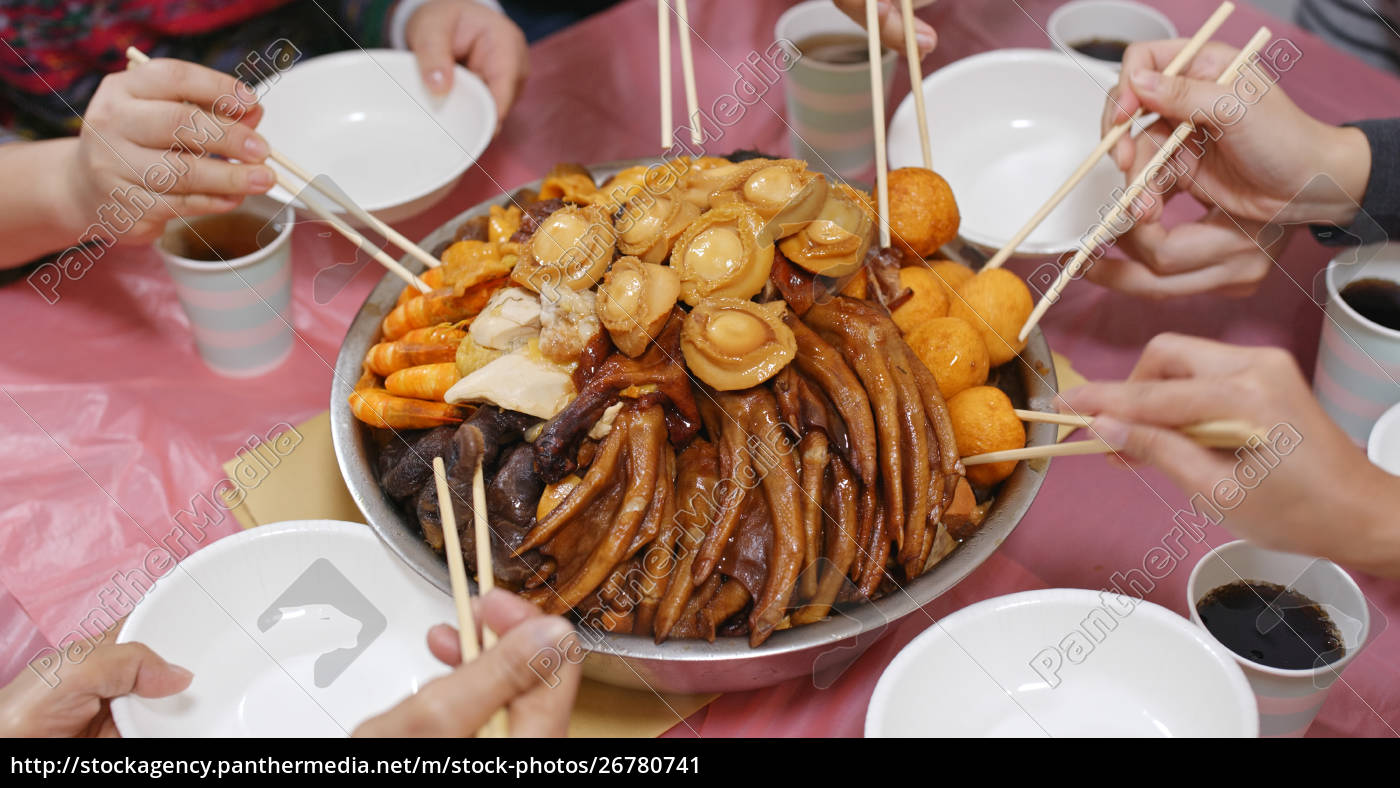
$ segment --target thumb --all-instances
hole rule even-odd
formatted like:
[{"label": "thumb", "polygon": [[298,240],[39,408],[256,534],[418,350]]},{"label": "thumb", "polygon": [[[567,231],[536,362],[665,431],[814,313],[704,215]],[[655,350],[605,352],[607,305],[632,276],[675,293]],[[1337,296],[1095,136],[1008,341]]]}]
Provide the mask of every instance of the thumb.
[{"label": "thumb", "polygon": [[455,63],[452,46],[453,27],[440,25],[428,27],[418,32],[411,45],[424,83],[430,93],[441,95],[447,93],[451,88]]},{"label": "thumb", "polygon": [[86,678],[84,689],[104,698],[113,698],[129,694],[152,698],[166,697],[184,690],[192,682],[193,674],[185,668],[170,664],[145,645],[133,642],[98,648],[83,663],[83,674]]},{"label": "thumb", "polygon": [[1196,443],[1176,430],[1159,427],[1123,422],[1108,416],[1097,416],[1091,427],[1092,433],[1126,458],[1153,466],[1164,473],[1187,494],[1200,491],[1209,492],[1208,488],[1229,472],[1229,466],[1214,452]]},{"label": "thumb", "polygon": [[1177,76],[1170,76],[1148,69],[1139,69],[1131,75],[1130,83],[1133,91],[1148,110],[1159,113],[1177,123],[1192,117],[1198,110],[1202,110],[1196,117],[1209,119],[1211,113],[1207,111],[1224,94],[1225,89],[1212,82]]}]

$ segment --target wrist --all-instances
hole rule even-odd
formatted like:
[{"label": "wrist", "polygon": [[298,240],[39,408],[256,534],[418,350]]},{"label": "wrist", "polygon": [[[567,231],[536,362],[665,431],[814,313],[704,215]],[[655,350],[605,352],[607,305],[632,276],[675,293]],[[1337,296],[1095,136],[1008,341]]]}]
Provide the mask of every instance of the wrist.
[{"label": "wrist", "polygon": [[1354,222],[1365,198],[1371,170],[1371,149],[1365,133],[1355,127],[1338,127],[1326,126],[1319,145],[1321,159],[1320,174],[1327,178],[1317,179],[1317,185],[1322,192],[1315,196],[1318,201],[1316,206],[1317,218],[1310,221],[1345,227]]},{"label": "wrist", "polygon": [[1341,539],[1335,549],[1324,555],[1342,564],[1382,576],[1400,578],[1400,477],[1394,476],[1368,462],[1365,473],[1357,480],[1361,483],[1348,488],[1365,492],[1360,495],[1349,495],[1350,506],[1339,511],[1350,511],[1349,519],[1353,520],[1355,528],[1335,534]]}]

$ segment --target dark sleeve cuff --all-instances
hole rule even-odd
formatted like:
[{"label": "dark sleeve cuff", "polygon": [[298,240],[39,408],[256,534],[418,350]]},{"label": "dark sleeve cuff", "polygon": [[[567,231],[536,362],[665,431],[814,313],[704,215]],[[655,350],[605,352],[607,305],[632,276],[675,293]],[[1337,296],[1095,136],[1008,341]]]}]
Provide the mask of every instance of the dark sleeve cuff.
[{"label": "dark sleeve cuff", "polygon": [[1315,225],[1311,227],[1314,237],[1322,244],[1332,246],[1351,246],[1383,242],[1400,238],[1400,118],[1361,121],[1345,124],[1360,129],[1366,137],[1371,150],[1371,167],[1366,191],[1360,211],[1353,223],[1346,227]]}]

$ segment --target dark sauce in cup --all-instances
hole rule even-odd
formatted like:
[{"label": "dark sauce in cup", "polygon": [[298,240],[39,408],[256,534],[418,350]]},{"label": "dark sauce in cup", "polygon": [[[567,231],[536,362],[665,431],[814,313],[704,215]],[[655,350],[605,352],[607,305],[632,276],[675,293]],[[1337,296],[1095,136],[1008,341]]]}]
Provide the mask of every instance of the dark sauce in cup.
[{"label": "dark sauce in cup", "polygon": [[1121,62],[1129,42],[1113,39],[1093,38],[1088,40],[1072,44],[1071,48],[1080,53],[1096,59],[1112,62]]},{"label": "dark sauce in cup", "polygon": [[1360,278],[1349,283],[1339,291],[1342,299],[1353,309],[1366,319],[1390,329],[1400,330],[1400,283],[1389,280],[1376,278]]},{"label": "dark sauce in cup", "polygon": [[796,47],[803,56],[826,63],[838,65],[854,65],[868,62],[869,57],[868,40],[864,35],[841,33],[821,33],[804,38],[796,43]]},{"label": "dark sauce in cup", "polygon": [[1213,589],[1196,604],[1197,612],[1208,631],[1222,644],[1238,655],[1257,663],[1278,669],[1309,670],[1339,660],[1346,652],[1338,630],[1324,610],[1315,602],[1304,595],[1276,584],[1257,581],[1240,581]]}]

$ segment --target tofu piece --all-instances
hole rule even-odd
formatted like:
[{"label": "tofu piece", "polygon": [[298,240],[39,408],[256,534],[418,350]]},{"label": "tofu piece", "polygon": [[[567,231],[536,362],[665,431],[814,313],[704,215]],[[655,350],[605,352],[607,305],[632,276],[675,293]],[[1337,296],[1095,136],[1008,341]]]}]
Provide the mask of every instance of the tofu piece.
[{"label": "tofu piece", "polygon": [[453,404],[486,402],[508,410],[512,410],[544,419],[555,417],[576,395],[571,375],[563,369],[531,354],[519,352],[502,356],[461,379],[446,392],[444,399]]}]

